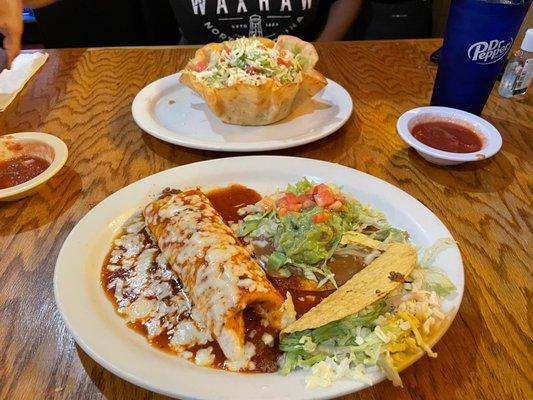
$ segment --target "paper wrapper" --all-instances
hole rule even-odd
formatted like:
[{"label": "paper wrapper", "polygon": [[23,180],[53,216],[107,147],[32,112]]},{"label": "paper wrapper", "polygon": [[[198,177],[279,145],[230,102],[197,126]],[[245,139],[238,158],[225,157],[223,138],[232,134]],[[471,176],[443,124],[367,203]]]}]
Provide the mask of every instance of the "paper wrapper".
[{"label": "paper wrapper", "polygon": [[0,72],[0,112],[4,111],[22,89],[26,83],[46,61],[49,55],[45,53],[35,52],[33,53],[23,53],[16,57],[10,70],[6,69]]}]

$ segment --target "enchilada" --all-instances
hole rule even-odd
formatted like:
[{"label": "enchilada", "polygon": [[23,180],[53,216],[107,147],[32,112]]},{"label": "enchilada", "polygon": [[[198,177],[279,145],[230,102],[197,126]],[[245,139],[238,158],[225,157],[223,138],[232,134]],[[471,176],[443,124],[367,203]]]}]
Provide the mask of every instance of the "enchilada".
[{"label": "enchilada", "polygon": [[148,227],[155,237],[163,256],[180,279],[193,306],[193,318],[215,338],[228,361],[225,367],[231,370],[248,369],[249,363],[256,351],[256,347],[248,338],[247,324],[254,325],[256,332],[260,326],[273,340],[283,327],[283,306],[284,300],[268,280],[264,272],[240,243],[233,232],[214,208],[204,193],[197,188],[183,191],[168,191],[144,208],[144,216]]}]

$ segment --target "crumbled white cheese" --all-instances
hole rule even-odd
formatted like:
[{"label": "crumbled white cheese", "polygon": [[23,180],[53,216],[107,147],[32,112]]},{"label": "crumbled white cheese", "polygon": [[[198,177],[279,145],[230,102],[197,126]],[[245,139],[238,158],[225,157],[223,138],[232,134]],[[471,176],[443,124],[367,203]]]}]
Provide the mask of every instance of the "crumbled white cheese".
[{"label": "crumbled white cheese", "polygon": [[147,299],[143,297],[140,297],[132,303],[126,308],[125,313],[127,314],[128,320],[132,322],[144,319],[150,315],[154,311],[157,309],[157,304],[155,300],[151,299]]},{"label": "crumbled white cheese", "polygon": [[124,253],[125,252],[121,249],[113,249],[111,253],[110,263],[115,264],[119,263],[118,262],[122,257]]},{"label": "crumbled white cheese", "polygon": [[308,336],[302,336],[299,341],[299,343],[303,345],[304,346],[302,346],[304,350],[310,353],[314,351],[316,349],[317,345],[317,344],[313,342],[312,338]]},{"label": "crumbled white cheese", "polygon": [[215,356],[212,352],[212,347],[208,347],[204,349],[199,349],[196,353],[195,360],[194,360],[197,365],[202,366],[207,366],[213,364],[215,360]]},{"label": "crumbled white cheese", "polygon": [[125,257],[130,258],[140,253],[143,248],[143,236],[139,234],[129,234],[119,238],[119,239],[115,240],[115,245],[124,247],[125,250],[124,255]]},{"label": "crumbled white cheese", "polygon": [[405,331],[410,329],[411,327],[409,321],[402,320],[399,324],[398,326],[403,330]]},{"label": "crumbled white cheese", "polygon": [[123,299],[123,292],[124,282],[122,279],[118,279],[118,278],[114,280],[115,284],[114,292],[117,299],[119,301]]},{"label": "crumbled white cheese", "polygon": [[145,223],[144,220],[140,220],[128,225],[126,230],[128,233],[135,234],[139,233],[145,227]]},{"label": "crumbled white cheese", "polygon": [[271,335],[267,333],[264,333],[261,338],[261,339],[267,346],[272,347],[274,344],[274,337]]},{"label": "crumbled white cheese", "polygon": [[107,270],[111,271],[112,272],[113,272],[121,268],[121,266],[120,265],[112,264],[108,264],[107,266]]},{"label": "crumbled white cheese", "polygon": [[149,338],[153,338],[161,334],[163,329],[160,318],[152,318],[150,319],[144,323],[145,328],[147,329],[147,333]]},{"label": "crumbled white cheese", "polygon": [[269,245],[269,242],[266,240],[255,240],[251,242],[255,247],[259,248],[263,248]]},{"label": "crumbled white cheese", "polygon": [[194,322],[190,320],[184,320],[176,325],[174,334],[171,339],[171,344],[178,346],[185,346],[189,347],[197,344],[202,345],[206,343],[211,340],[211,336],[208,332],[199,330]]},{"label": "crumbled white cheese", "polygon": [[364,366],[355,362],[353,356],[343,358],[339,361],[332,357],[325,358],[325,360],[313,365],[311,375],[306,379],[307,387],[311,388],[320,387],[326,387],[339,380],[345,378],[359,380],[370,385],[373,383],[366,373]]},{"label": "crumbled white cheese", "polygon": [[237,371],[245,369],[251,370],[253,366],[250,360],[255,354],[256,350],[254,345],[250,342],[246,342],[244,346],[244,350],[241,358],[235,359],[231,361],[227,360],[224,364],[227,369],[231,371]]},{"label": "crumbled white cheese", "polygon": [[220,333],[217,338],[217,341],[223,352],[226,357],[230,360],[241,360],[244,354],[244,349],[241,345],[240,338],[239,334],[234,329],[230,329],[223,327]]},{"label": "crumbled white cheese", "polygon": [[157,283],[153,285],[152,286],[154,290],[156,298],[159,300],[163,299],[171,295],[172,294],[172,290],[170,284],[166,282],[160,282],[162,283]]}]

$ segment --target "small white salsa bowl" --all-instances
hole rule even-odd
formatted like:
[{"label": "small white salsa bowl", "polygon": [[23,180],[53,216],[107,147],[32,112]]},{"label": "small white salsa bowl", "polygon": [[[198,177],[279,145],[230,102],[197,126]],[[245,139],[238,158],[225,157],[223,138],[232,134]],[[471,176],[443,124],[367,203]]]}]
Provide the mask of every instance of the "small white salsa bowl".
[{"label": "small white salsa bowl", "polygon": [[[432,106],[426,106],[413,109],[404,113],[397,121],[397,130],[402,139],[419,153],[423,158],[432,163],[440,165],[454,165],[466,162],[477,161],[483,160],[492,156],[498,152],[502,145],[502,139],[500,134],[494,126],[485,120],[473,114],[453,108]],[[432,121],[443,121],[457,124],[468,128],[472,130],[482,138],[482,147],[479,151],[467,153],[457,153],[440,150],[429,146],[421,142],[414,137],[411,132],[415,125],[422,123]]]},{"label": "small white salsa bowl", "polygon": [[33,178],[27,181],[11,187],[0,189],[0,201],[11,201],[20,199],[28,196],[39,190],[41,186],[59,171],[65,163],[68,156],[68,150],[66,144],[61,140],[55,136],[49,134],[36,132],[23,132],[0,136],[0,161],[4,161],[13,158],[23,156],[30,156],[39,157],[47,161],[50,165],[42,172]]}]

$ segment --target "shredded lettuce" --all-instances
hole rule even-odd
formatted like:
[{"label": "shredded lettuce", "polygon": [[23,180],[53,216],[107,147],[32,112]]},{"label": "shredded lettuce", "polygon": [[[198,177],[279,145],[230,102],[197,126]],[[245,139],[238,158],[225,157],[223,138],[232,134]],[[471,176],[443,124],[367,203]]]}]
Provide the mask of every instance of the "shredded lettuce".
[{"label": "shredded lettuce", "polygon": [[440,296],[444,298],[456,290],[455,286],[444,271],[437,267],[433,266],[433,264],[438,253],[453,245],[454,241],[451,239],[448,238],[444,239],[440,239],[433,245],[425,250],[420,260],[416,273],[421,275],[422,284],[422,288],[429,291],[435,291]]},{"label": "shredded lettuce", "polygon": [[[318,328],[292,333],[282,338],[280,342],[280,349],[286,353],[281,370],[283,375],[298,367],[302,368],[307,367],[325,359],[330,353],[324,349],[333,346],[347,346],[361,354],[370,353],[374,356],[377,350],[378,341],[371,337],[362,345],[357,345],[355,332],[359,327],[371,324],[374,321],[387,309],[387,305],[383,300],[369,310],[330,323]],[[329,346],[322,346],[327,343]]]},{"label": "shredded lettuce", "polygon": [[283,253],[278,251],[275,251],[271,253],[266,262],[266,267],[271,270],[278,270],[283,266],[289,261],[288,257]]},{"label": "shredded lettuce", "polygon": [[424,274],[422,288],[429,291],[435,291],[440,297],[445,297],[454,292],[456,289],[455,285],[449,279],[445,272],[437,268],[426,268],[419,271]]},{"label": "shredded lettuce", "polygon": [[275,237],[278,228],[279,220],[274,211],[260,213],[247,215],[243,220],[239,221],[235,229],[235,234],[239,237],[249,236],[254,237],[260,237],[264,239]]},{"label": "shredded lettuce", "polygon": [[325,261],[329,254],[330,248],[335,245],[340,239],[342,231],[342,227],[337,218],[331,218],[328,222],[315,224],[312,217],[323,212],[321,207],[316,206],[310,209],[299,212],[291,212],[281,218],[280,233],[275,242],[276,249],[282,252],[293,261],[300,264],[314,265]]},{"label": "shredded lettuce", "polygon": [[437,240],[434,244],[425,250],[421,258],[419,263],[422,267],[426,268],[430,268],[434,262],[437,255],[442,251],[452,246],[455,242],[450,238],[442,238]]},{"label": "shredded lettuce", "polygon": [[294,184],[288,184],[286,190],[286,192],[290,192],[295,194],[297,195],[301,195],[305,193],[316,185],[316,183],[312,181],[305,177],[301,180]]},{"label": "shredded lettuce", "polygon": [[[241,238],[265,240],[269,241],[274,250],[263,262],[263,266],[268,270],[287,276],[296,272],[311,280],[318,281],[322,284],[329,280],[336,286],[334,276],[327,266],[327,262],[333,255],[339,246],[341,239],[346,232],[361,232],[370,227],[374,233],[372,239],[382,241],[404,241],[407,236],[403,231],[390,227],[383,213],[376,211],[352,198],[346,198],[343,207],[337,210],[327,210],[317,205],[299,212],[289,212],[281,217],[277,213],[276,208],[266,212],[247,215],[237,226],[236,233]],[[306,177],[301,180],[287,186],[286,191],[298,196],[308,193],[317,183]],[[317,223],[313,222],[313,216],[327,212],[328,218],[324,221]],[[341,193],[340,188],[334,185],[328,185],[334,193]]]}]

